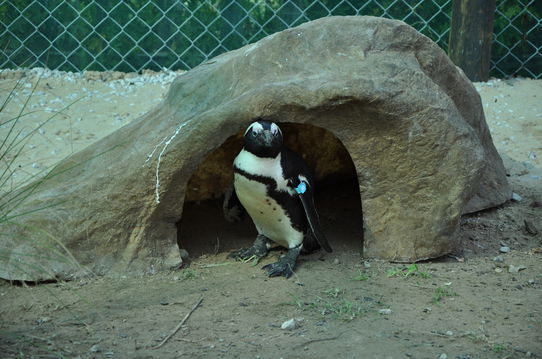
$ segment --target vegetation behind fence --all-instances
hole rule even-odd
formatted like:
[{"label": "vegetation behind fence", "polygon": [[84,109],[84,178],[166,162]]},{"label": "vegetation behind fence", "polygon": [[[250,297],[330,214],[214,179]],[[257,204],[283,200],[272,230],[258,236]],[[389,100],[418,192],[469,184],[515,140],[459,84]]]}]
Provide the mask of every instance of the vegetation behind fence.
[{"label": "vegetation behind fence", "polygon": [[[305,22],[332,15],[370,15],[402,20],[432,39],[447,51],[451,13],[451,0],[211,0],[100,0],[0,0],[0,68],[30,67],[39,66],[68,71],[96,70],[139,71],[143,69],[189,69],[212,57],[258,40],[268,35]],[[516,75],[537,78],[542,77],[542,0],[497,0],[497,10],[495,15],[491,67],[491,76],[503,77]]]}]

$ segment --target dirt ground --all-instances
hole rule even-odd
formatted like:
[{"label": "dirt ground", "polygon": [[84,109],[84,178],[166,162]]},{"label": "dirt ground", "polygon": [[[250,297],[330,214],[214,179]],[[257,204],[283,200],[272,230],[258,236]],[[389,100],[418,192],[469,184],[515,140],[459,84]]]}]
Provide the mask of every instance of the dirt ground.
[{"label": "dirt ground", "polygon": [[[241,226],[205,222],[207,214],[221,211],[219,201],[187,204],[181,225],[190,254],[195,258],[188,269],[144,276],[115,278],[95,277],[81,280],[34,285],[0,282],[0,358],[325,358],[507,358],[542,357],[542,80],[515,79],[477,84],[494,141],[505,163],[516,199],[496,208],[463,217],[458,248],[451,256],[409,265],[360,258],[361,229],[355,213],[361,214],[355,184],[320,193],[317,199],[323,225],[335,252],[329,254],[321,252],[301,257],[294,278],[267,278],[260,267],[274,260],[281,252],[276,251],[257,265],[226,259],[228,249],[251,242],[255,234],[248,220]],[[38,129],[16,161],[18,170],[6,186],[18,186],[67,155],[112,132],[158,104],[176,73],[133,75],[113,73],[68,74],[37,70],[13,72],[5,71],[0,74],[0,96],[3,101],[18,78],[24,76],[12,102],[0,113],[2,122],[17,113],[32,93],[20,129],[28,132],[58,112],[57,116]],[[178,331],[159,348],[155,348],[190,314]]]}]

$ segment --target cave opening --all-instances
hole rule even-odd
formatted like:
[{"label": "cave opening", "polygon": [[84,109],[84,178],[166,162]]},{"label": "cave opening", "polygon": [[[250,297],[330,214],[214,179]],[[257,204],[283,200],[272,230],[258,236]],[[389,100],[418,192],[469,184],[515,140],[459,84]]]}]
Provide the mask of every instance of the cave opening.
[{"label": "cave opening", "polygon": [[[335,252],[361,253],[363,245],[363,219],[358,179],[353,161],[346,148],[333,133],[321,127],[305,124],[283,122],[278,124],[283,133],[285,144],[304,158],[315,177],[315,200],[322,228]],[[205,158],[192,175],[188,183],[182,216],[177,223],[177,239],[179,247],[186,250],[192,258],[226,252],[251,245],[258,234],[249,216],[245,216],[244,222],[238,223],[230,223],[225,220],[222,210],[223,196],[233,180],[233,161],[242,147],[243,130],[227,139],[222,145],[213,151]]]}]

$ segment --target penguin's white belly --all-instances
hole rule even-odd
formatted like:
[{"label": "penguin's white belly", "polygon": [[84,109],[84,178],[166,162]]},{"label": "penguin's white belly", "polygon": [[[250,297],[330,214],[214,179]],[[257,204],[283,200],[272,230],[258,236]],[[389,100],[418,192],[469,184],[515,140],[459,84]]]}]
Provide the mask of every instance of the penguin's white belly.
[{"label": "penguin's white belly", "polygon": [[280,245],[289,248],[295,247],[302,243],[303,239],[303,233],[293,228],[291,221],[281,206],[272,198],[267,195],[267,190],[266,185],[260,182],[251,180],[238,173],[235,173],[234,187],[240,201],[252,219],[259,233],[264,235]]}]

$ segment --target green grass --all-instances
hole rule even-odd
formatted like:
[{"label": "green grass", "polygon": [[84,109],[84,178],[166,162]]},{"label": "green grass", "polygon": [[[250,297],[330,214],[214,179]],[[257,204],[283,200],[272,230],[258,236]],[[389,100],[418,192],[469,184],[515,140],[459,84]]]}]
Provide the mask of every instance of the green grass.
[{"label": "green grass", "polygon": [[353,278],[353,280],[358,281],[366,281],[370,278],[368,274],[363,273],[360,271],[359,271],[357,276]]},{"label": "green grass", "polygon": [[340,288],[331,288],[321,292],[325,295],[321,296],[317,295],[314,299],[307,301],[302,300],[300,297],[292,293],[288,294],[292,297],[292,301],[283,304],[293,306],[298,310],[306,312],[309,311],[324,317],[330,317],[337,320],[346,321],[351,321],[363,313],[369,311],[359,301],[351,299],[346,296],[346,291]]},{"label": "green grass", "polygon": [[433,296],[432,301],[435,304],[440,304],[444,298],[449,297],[457,296],[457,293],[454,292],[450,289],[445,288],[441,287],[437,287]]},{"label": "green grass", "polygon": [[355,318],[363,311],[361,305],[355,302],[345,298],[339,298],[335,301],[330,301],[320,300],[320,306],[322,315],[326,315],[330,314],[336,319],[344,321],[350,321]]},{"label": "green grass", "polygon": [[[20,108],[14,116],[0,122],[0,128],[3,134],[0,140],[0,236],[3,237],[3,241],[21,243],[16,249],[12,249],[2,255],[5,262],[9,262],[13,269],[29,274],[29,277],[34,277],[30,273],[50,271],[40,264],[41,260],[66,263],[76,268],[82,268],[69,250],[59,241],[57,237],[36,225],[26,224],[21,219],[35,212],[44,211],[61,203],[53,201],[39,206],[28,206],[27,201],[45,182],[69,169],[54,173],[55,167],[50,171],[42,171],[29,177],[20,183],[14,185],[12,179],[20,170],[17,162],[32,136],[66,109],[81,99],[74,101],[61,110],[55,113],[37,126],[25,133],[24,117],[31,113],[26,111],[29,103],[39,85],[40,77],[33,84],[31,92],[25,99]],[[0,113],[4,113],[8,105],[14,98],[16,92],[22,90],[22,82],[20,78],[7,94],[0,105]],[[13,236],[17,236],[14,241]],[[34,250],[29,250],[30,246]]]},{"label": "green grass", "polygon": [[202,274],[198,271],[193,269],[188,268],[181,270],[181,279],[186,280],[193,280],[199,278],[201,275]]},{"label": "green grass", "polygon": [[501,353],[506,351],[509,349],[507,345],[503,344],[499,344],[495,343],[497,344],[493,344],[491,350],[495,353]]},{"label": "green grass", "polygon": [[[22,182],[13,184],[12,177],[20,171],[18,160],[31,137],[71,106],[80,101],[83,97],[76,99],[27,132],[29,126],[25,125],[24,120],[26,116],[32,113],[26,110],[30,101],[39,85],[41,77],[32,84],[32,90],[24,100],[17,113],[0,122],[2,133],[0,140],[0,236],[5,247],[0,249],[0,257],[4,263],[9,263],[10,269],[23,273],[28,273],[28,278],[38,278],[40,273],[47,273],[44,277],[54,277],[54,273],[50,270],[51,264],[55,262],[67,264],[71,268],[88,274],[92,274],[83,268],[69,250],[59,239],[56,235],[48,231],[38,222],[31,224],[24,220],[25,216],[38,212],[47,211],[66,202],[59,200],[52,200],[39,205],[29,204],[29,199],[42,188],[45,183],[124,144],[124,142],[76,163],[61,166],[57,165],[30,176]],[[4,113],[10,102],[15,98],[15,94],[23,88],[22,79],[19,79],[12,88],[6,91],[6,96],[0,105],[0,114]],[[8,244],[12,242],[12,249]]]},{"label": "green grass", "polygon": [[418,276],[425,279],[430,278],[431,278],[431,274],[424,272],[420,271],[417,264],[413,263],[408,266],[395,268],[391,268],[387,270],[387,276],[390,277],[394,277],[396,276],[401,277]]},{"label": "green grass", "polygon": [[326,296],[334,298],[338,298],[340,295],[344,294],[344,291],[342,289],[338,288],[330,288],[332,289],[325,290],[324,293]]}]

